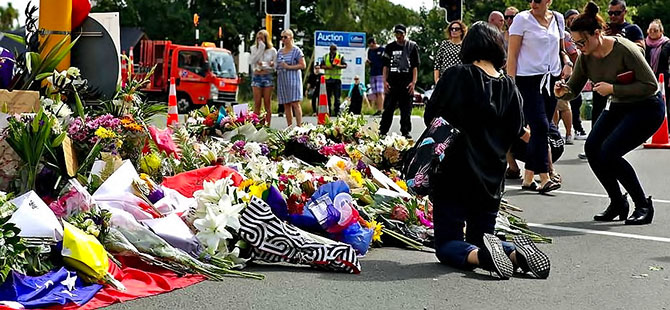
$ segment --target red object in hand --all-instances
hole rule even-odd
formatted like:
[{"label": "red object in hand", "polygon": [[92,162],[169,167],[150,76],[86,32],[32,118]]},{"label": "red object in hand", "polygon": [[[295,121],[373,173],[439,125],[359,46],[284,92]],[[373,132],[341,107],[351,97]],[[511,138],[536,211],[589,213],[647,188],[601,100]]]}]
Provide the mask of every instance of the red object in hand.
[{"label": "red object in hand", "polygon": [[91,7],[89,0],[72,0],[72,8],[71,25],[71,29],[73,30],[81,26],[90,13]]}]

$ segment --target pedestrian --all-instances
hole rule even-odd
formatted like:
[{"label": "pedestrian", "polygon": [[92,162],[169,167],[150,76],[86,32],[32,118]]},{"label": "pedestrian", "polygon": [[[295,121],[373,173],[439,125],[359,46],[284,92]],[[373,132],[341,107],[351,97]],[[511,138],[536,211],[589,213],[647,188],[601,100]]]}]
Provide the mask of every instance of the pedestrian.
[{"label": "pedestrian", "polygon": [[[510,29],[509,55],[507,66],[508,74],[514,78],[524,100],[524,114],[532,133],[528,144],[527,157],[522,185],[523,190],[537,191],[542,194],[558,189],[561,185],[558,178],[552,179],[550,175],[550,162],[547,145],[549,123],[553,118],[557,102],[553,94],[551,85],[561,77],[569,76],[573,65],[568,56],[563,50],[563,40],[565,27],[562,15],[548,9],[553,0],[534,0],[530,3],[531,9],[518,13]],[[533,179],[536,173],[541,177],[539,186]]]},{"label": "pedestrian", "polygon": [[360,78],[357,74],[354,78],[354,82],[351,86],[348,93],[347,98],[349,102],[349,111],[354,114],[359,115],[361,114],[362,105],[363,101],[367,101],[366,94],[367,90],[364,84],[360,83]]},{"label": "pedestrian", "polygon": [[[572,130],[573,122],[573,113],[571,105],[571,102],[563,100],[558,100],[557,104],[557,108],[553,116],[553,122],[557,127],[562,119],[564,125],[566,134],[565,137],[565,144],[569,145],[573,144],[573,134]],[[563,39],[564,49],[570,60],[574,64],[578,55],[578,51],[573,42],[569,31],[568,30],[568,23],[566,20],[566,26]],[[574,20],[578,13],[576,10],[569,10],[563,17],[568,16]]]},{"label": "pedestrian", "polygon": [[635,204],[635,209],[631,216],[626,219],[625,225],[650,224],[654,214],[651,197],[646,196],[632,166],[623,156],[647,140],[659,128],[665,117],[665,105],[658,90],[658,84],[651,68],[647,63],[639,46],[624,38],[603,35],[604,22],[598,14],[599,8],[594,2],[589,2],[582,13],[573,22],[571,32],[575,43],[581,52],[571,79],[566,83],[556,83],[554,89],[556,96],[567,99],[573,98],[583,87],[589,78],[594,84],[594,91],[603,96],[611,96],[611,101],[595,123],[585,143],[585,150],[589,165],[609,196],[610,203],[605,211],[594,216],[594,220],[601,221],[624,220],[628,214],[629,205],[626,196],[622,194],[619,183],[625,188]]},{"label": "pedestrian", "polygon": [[[670,75],[669,71],[670,55],[670,39],[664,35],[664,28],[661,20],[655,18],[649,25],[648,32],[647,30],[648,35],[645,41],[646,49],[646,60],[650,65],[654,73],[657,78],[660,74],[664,74],[665,90],[666,96],[670,96]],[[667,104],[667,98],[666,100],[666,111],[670,113],[670,105]]]},{"label": "pedestrian", "polygon": [[512,145],[524,132],[523,127],[522,99],[512,79],[500,72],[505,60],[505,53],[502,33],[485,21],[473,24],[468,35],[464,39],[461,54],[464,64],[449,68],[438,82],[424,115],[425,124],[430,127],[434,117],[442,117],[461,132],[447,151],[448,160],[442,161],[436,175],[431,177],[433,190],[430,198],[434,206],[433,211],[436,256],[441,263],[468,270],[478,267],[494,272],[502,279],[508,279],[518,267],[524,272],[530,270],[536,277],[545,278],[549,276],[550,266],[549,259],[526,237],[514,237],[514,243],[500,241],[493,233],[504,187],[505,155]]},{"label": "pedestrian", "polygon": [[307,81],[308,85],[305,94],[306,97],[311,99],[311,103],[313,115],[316,116],[317,112],[318,101],[320,92],[320,79],[322,75],[322,70],[319,65],[314,65],[313,69],[308,77]]},{"label": "pedestrian", "polygon": [[378,45],[374,38],[370,38],[368,41],[368,49],[366,62],[370,67],[370,87],[375,97],[376,107],[377,110],[373,116],[380,116],[382,113],[384,100],[385,98],[383,80],[383,71],[384,63],[383,61],[384,47]]},{"label": "pedestrian", "polygon": [[278,53],[277,58],[278,88],[277,95],[279,104],[284,105],[287,122],[287,126],[292,126],[292,121],[293,115],[295,115],[297,127],[302,124],[302,113],[301,102],[303,98],[302,71],[306,67],[302,50],[294,46],[293,33],[289,28],[281,32],[281,39],[284,46]]},{"label": "pedestrian", "polygon": [[273,76],[275,63],[277,55],[277,51],[273,46],[272,41],[269,37],[269,33],[265,30],[261,30],[257,32],[255,44],[251,48],[251,62],[253,65],[253,70],[252,85],[254,101],[254,107],[253,111],[256,115],[260,115],[261,105],[263,105],[265,110],[265,123],[270,126],[272,117],[271,102],[274,83]]},{"label": "pedestrian", "polygon": [[402,24],[398,24],[394,28],[395,41],[390,43],[385,47],[384,56],[384,67],[383,74],[384,88],[386,94],[380,127],[380,135],[386,135],[390,128],[396,108],[400,108],[400,120],[401,134],[407,138],[411,138],[411,115],[414,90],[418,76],[418,67],[420,63],[418,47],[416,43],[406,38],[406,27]]},{"label": "pedestrian", "polygon": [[498,11],[493,11],[489,14],[488,19],[488,23],[489,23],[495,27],[500,31],[503,32],[505,23],[504,17],[503,13],[502,13]]},{"label": "pedestrian", "polygon": [[[572,125],[574,132],[573,138],[576,140],[585,140],[587,136],[585,129],[583,127],[581,119],[581,115],[582,97],[580,93],[577,97],[569,102],[570,108],[572,112]],[[579,15],[579,11],[575,9],[569,9],[564,15],[566,23],[566,49],[573,64],[576,62],[579,52],[574,43],[570,34],[569,28],[574,20]],[[569,52],[574,48],[575,53]]]},{"label": "pedestrian", "polygon": [[509,6],[511,7],[506,8],[504,16],[505,20],[505,24],[506,28],[504,33],[505,47],[506,52],[508,48],[509,38],[509,29],[513,23],[514,17],[518,14],[519,10],[515,7],[513,6]]},{"label": "pedestrian", "polygon": [[[331,43],[330,48],[330,52],[323,56],[321,67],[325,69],[326,86],[329,108],[330,109],[329,113],[331,116],[335,116],[339,115],[342,81],[341,82],[342,69],[347,68],[347,64],[344,57],[337,51],[337,45]],[[330,97],[334,97],[332,102]]]},{"label": "pedestrian", "polygon": [[434,81],[436,84],[440,77],[445,70],[452,66],[457,65],[462,63],[460,55],[461,43],[467,32],[467,28],[463,22],[459,21],[451,21],[447,28],[447,35],[448,39],[441,42],[434,62]]}]

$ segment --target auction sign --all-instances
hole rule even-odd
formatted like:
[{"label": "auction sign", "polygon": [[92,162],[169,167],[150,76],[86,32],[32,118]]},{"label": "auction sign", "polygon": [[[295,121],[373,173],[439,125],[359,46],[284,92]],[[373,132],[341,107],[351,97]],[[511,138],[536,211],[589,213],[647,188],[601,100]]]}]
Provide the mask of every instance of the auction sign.
[{"label": "auction sign", "polygon": [[347,66],[342,72],[342,86],[343,90],[348,90],[353,83],[354,75],[360,76],[361,81],[365,81],[366,40],[366,34],[359,32],[345,32],[323,31],[315,31],[315,50],[316,60],[315,64],[320,64],[324,57],[330,51],[329,46],[334,44],[338,47],[338,51],[343,57]]}]

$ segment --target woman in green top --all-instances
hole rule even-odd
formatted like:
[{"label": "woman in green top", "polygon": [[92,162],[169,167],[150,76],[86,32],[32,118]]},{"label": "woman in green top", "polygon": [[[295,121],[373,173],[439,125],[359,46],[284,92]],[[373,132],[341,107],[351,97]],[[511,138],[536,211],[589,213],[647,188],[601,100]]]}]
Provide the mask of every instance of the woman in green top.
[{"label": "woman in green top", "polygon": [[627,190],[635,204],[635,210],[625,223],[635,225],[651,223],[654,212],[651,197],[646,197],[633,168],[623,157],[648,139],[660,126],[664,119],[665,109],[654,74],[646,62],[641,49],[635,44],[622,37],[611,37],[602,35],[604,22],[598,14],[599,8],[594,2],[588,2],[583,13],[579,15],[570,28],[574,43],[582,53],[576,63],[572,76],[567,83],[560,81],[554,86],[555,95],[561,99],[570,100],[577,96],[589,78],[595,83],[593,90],[604,96],[611,96],[611,101],[596,122],[585,144],[585,151],[592,170],[607,192],[611,202],[605,211],[594,216],[594,220],[601,221],[624,220],[628,214],[629,205],[626,196],[622,194],[619,183]]}]

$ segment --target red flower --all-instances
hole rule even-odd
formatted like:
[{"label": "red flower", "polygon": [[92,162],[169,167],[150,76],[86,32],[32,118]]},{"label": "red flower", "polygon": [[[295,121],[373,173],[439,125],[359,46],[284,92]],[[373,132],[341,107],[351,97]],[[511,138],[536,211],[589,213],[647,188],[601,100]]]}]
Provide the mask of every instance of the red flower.
[{"label": "red flower", "polygon": [[293,194],[291,195],[290,195],[287,201],[287,203],[289,214],[293,215],[302,214],[304,209],[304,203],[302,203],[298,201],[299,197],[297,195]]},{"label": "red flower", "polygon": [[408,209],[401,205],[397,205],[392,209],[391,214],[391,219],[393,219],[405,222],[409,219],[409,214]]}]

